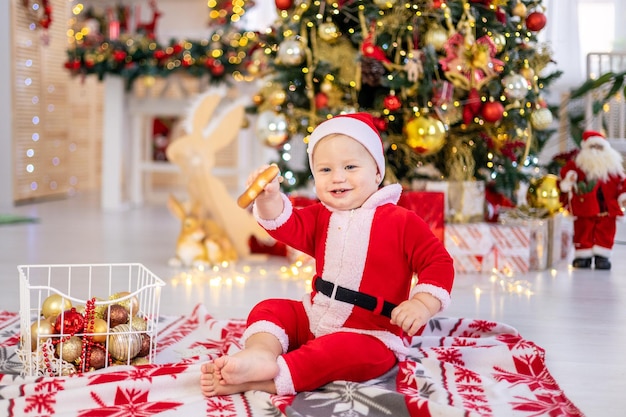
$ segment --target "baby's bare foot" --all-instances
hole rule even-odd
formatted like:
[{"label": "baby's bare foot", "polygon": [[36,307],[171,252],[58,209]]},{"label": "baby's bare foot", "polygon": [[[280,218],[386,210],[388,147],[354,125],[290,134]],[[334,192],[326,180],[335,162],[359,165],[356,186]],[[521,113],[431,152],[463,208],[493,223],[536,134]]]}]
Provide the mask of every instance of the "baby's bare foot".
[{"label": "baby's bare foot", "polygon": [[214,376],[219,375],[220,379],[218,383],[222,385],[239,385],[251,382],[271,381],[275,378],[279,371],[275,356],[271,353],[262,349],[245,349],[231,356],[223,356],[214,360]]},{"label": "baby's bare foot", "polygon": [[200,383],[202,394],[207,397],[211,397],[217,395],[221,395],[218,391],[222,386],[220,383],[221,378],[216,374],[216,368],[212,362],[208,362],[201,365],[201,372]]}]

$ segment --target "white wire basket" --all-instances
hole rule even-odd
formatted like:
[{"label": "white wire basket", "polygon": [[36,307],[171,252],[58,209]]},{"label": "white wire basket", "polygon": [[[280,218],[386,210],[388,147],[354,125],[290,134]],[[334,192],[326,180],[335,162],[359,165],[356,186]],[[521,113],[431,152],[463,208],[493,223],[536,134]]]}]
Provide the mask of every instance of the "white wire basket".
[{"label": "white wire basket", "polygon": [[20,320],[21,340],[18,354],[24,366],[22,374],[33,376],[65,376],[121,364],[134,365],[152,363],[156,354],[161,287],[166,284],[141,264],[133,263],[113,264],[18,265],[20,284]]}]

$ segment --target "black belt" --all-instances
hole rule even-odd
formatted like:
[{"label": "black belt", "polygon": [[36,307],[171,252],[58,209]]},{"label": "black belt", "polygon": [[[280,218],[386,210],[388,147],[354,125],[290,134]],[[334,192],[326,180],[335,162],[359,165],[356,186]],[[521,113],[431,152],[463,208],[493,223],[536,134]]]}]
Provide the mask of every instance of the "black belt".
[{"label": "black belt", "polygon": [[[338,285],[335,297],[336,300],[351,304],[390,318],[392,310],[397,306],[390,302],[384,300],[361,292],[355,291],[339,286]],[[314,280],[315,289],[328,297],[332,297],[335,284],[325,280],[318,276]]]}]

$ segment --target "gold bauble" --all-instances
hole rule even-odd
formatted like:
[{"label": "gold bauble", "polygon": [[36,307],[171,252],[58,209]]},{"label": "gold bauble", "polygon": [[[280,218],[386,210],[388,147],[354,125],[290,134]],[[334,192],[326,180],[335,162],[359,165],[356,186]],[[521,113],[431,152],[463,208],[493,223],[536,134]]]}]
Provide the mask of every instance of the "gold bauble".
[{"label": "gold bauble", "polygon": [[126,361],[135,357],[141,350],[143,341],[140,333],[132,331],[131,327],[127,324],[121,324],[111,329],[111,333],[108,339],[108,349],[111,357],[119,361]]},{"label": "gold bauble", "polygon": [[100,318],[94,318],[93,324],[93,328],[91,333],[93,333],[92,338],[94,342],[102,343],[106,341],[107,335],[108,329],[109,331],[108,325],[106,321]]},{"label": "gold bauble", "polygon": [[146,320],[140,317],[134,316],[130,321],[130,325],[134,331],[146,331],[147,329],[147,324]]},{"label": "gold bauble", "polygon": [[494,33],[490,36],[496,48],[496,52],[498,53],[502,52],[502,51],[506,45],[506,36],[500,33]]},{"label": "gold bauble", "polygon": [[442,26],[438,25],[433,25],[428,29],[424,35],[424,44],[432,46],[436,50],[443,50],[444,46],[448,39],[448,34],[446,30]]},{"label": "gold bauble", "polygon": [[445,144],[446,132],[445,125],[439,120],[428,115],[423,115],[412,119],[405,125],[406,140],[406,144],[410,147],[417,153],[424,156],[433,154],[442,149]]},{"label": "gold bauble", "polygon": [[396,4],[397,0],[373,0],[373,3],[379,7],[381,9],[387,9],[391,8]]},{"label": "gold bauble", "polygon": [[30,330],[30,336],[31,350],[33,351],[37,349],[38,341],[40,346],[51,336],[55,334],[54,325],[50,321],[46,320],[37,320],[32,323]]},{"label": "gold bauble", "polygon": [[557,184],[558,182],[558,176],[551,174],[535,179],[531,179],[527,193],[527,201],[529,206],[535,208],[543,208],[548,210],[552,214],[560,210],[562,206],[560,199],[560,192]]},{"label": "gold bauble", "polygon": [[320,24],[318,28],[318,33],[320,38],[325,41],[331,43],[337,40],[341,35],[341,34],[337,26],[331,21],[329,22],[325,22]]},{"label": "gold bauble", "polygon": [[523,2],[519,1],[518,1],[516,5],[513,7],[512,14],[515,16],[522,18],[522,19],[526,17],[527,12],[527,8]]},{"label": "gold bauble", "polygon": [[136,357],[131,361],[131,365],[136,366],[146,365],[150,363],[148,358],[146,357]]},{"label": "gold bauble", "polygon": [[520,69],[519,74],[523,76],[530,84],[534,81],[535,73],[534,69],[529,66],[530,65],[526,65]]},{"label": "gold bauble", "polygon": [[[106,304],[96,304],[94,307],[94,317],[101,318],[105,317],[104,316],[105,310],[107,309],[108,305]],[[104,299],[96,297],[94,297],[95,301],[97,302],[101,302],[105,301]]]},{"label": "gold bauble", "polygon": [[59,342],[56,347],[56,353],[59,358],[67,362],[71,363],[75,361],[80,358],[82,350],[82,339],[77,336],[71,336],[68,340]]},{"label": "gold bauble", "polygon": [[[123,306],[129,314],[133,316],[137,315],[139,308],[139,299],[135,296],[130,297],[130,298],[118,301],[117,304]],[[130,292],[119,292],[114,294],[109,297],[110,300],[118,300],[127,296],[130,295]]]},{"label": "gold bauble", "polygon": [[530,119],[532,126],[537,130],[545,130],[549,128],[552,124],[553,120],[553,116],[550,110],[546,108],[539,108],[532,112]]},{"label": "gold bauble", "polygon": [[272,106],[278,106],[283,105],[286,100],[287,96],[286,91],[280,88],[275,88],[270,91],[267,98],[269,102]]},{"label": "gold bauble", "polygon": [[42,315],[46,318],[55,318],[63,311],[71,309],[72,305],[70,300],[56,293],[52,294],[45,299],[42,305]]}]

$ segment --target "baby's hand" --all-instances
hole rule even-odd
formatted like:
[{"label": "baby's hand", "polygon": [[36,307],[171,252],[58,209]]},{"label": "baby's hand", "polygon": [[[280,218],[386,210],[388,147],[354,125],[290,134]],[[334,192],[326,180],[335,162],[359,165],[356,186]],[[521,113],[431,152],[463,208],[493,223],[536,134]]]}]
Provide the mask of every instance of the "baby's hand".
[{"label": "baby's hand", "polygon": [[247,188],[245,192],[241,194],[237,201],[238,205],[243,208],[247,207],[257,198],[262,197],[262,199],[273,198],[280,192],[279,177],[280,172],[276,165],[266,165],[259,168],[248,177],[247,182]]},{"label": "baby's hand", "polygon": [[419,300],[415,298],[403,302],[392,310],[391,319],[391,323],[402,328],[403,331],[410,336],[415,335],[421,327],[425,325],[432,316],[431,312],[425,304]]}]

